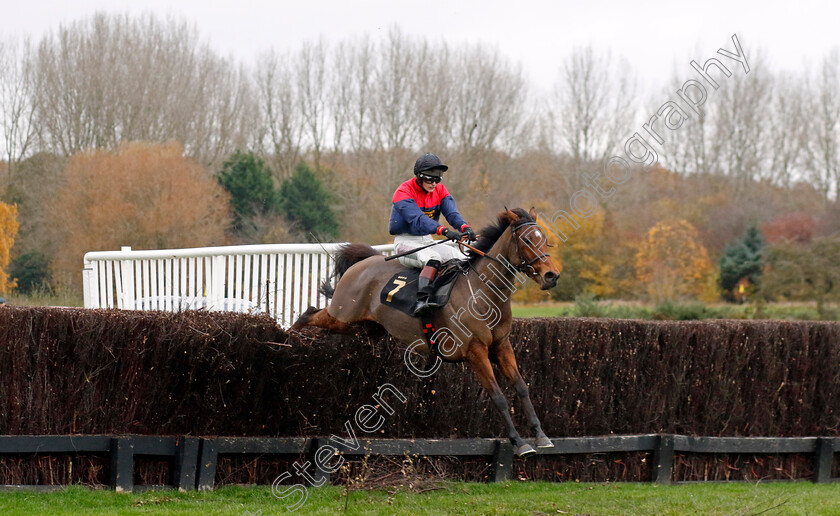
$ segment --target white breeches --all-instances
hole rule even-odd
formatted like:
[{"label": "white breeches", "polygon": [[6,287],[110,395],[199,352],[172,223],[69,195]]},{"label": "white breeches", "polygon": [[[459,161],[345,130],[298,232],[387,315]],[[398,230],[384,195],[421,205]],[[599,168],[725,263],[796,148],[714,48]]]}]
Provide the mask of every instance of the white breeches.
[{"label": "white breeches", "polygon": [[[398,261],[403,265],[407,267],[422,268],[429,260],[437,260],[442,263],[452,259],[464,259],[468,258],[457,248],[443,243],[436,245],[399,258]],[[431,235],[425,235],[421,236],[406,234],[401,234],[394,237],[395,253],[399,253],[403,252],[430,244],[435,242]]]}]

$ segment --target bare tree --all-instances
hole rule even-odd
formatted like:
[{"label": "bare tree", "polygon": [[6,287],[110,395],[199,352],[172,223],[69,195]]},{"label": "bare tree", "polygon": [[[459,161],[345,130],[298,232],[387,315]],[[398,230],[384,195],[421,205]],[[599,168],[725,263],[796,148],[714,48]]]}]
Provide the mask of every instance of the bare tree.
[{"label": "bare tree", "polygon": [[797,171],[801,169],[801,162],[807,142],[807,127],[808,123],[806,113],[807,90],[797,78],[788,74],[779,74],[775,79],[771,108],[768,138],[770,147],[769,151],[770,162],[767,168],[769,179],[775,183],[786,187],[790,186],[792,181],[798,179]]},{"label": "bare tree", "polygon": [[578,162],[604,159],[613,151],[632,126],[635,115],[633,103],[635,92],[635,80],[630,76],[629,68],[623,59],[615,64],[610,54],[597,55],[592,46],[576,48],[563,65],[560,78],[555,87],[554,114],[565,150]]},{"label": "bare tree", "polygon": [[526,85],[519,66],[510,64],[496,51],[489,51],[480,47],[474,47],[463,50],[455,67],[457,71],[453,111],[455,134],[455,145],[461,150],[471,154],[488,152],[496,147],[504,137],[512,138],[520,128],[524,120],[526,93]]},{"label": "bare tree", "polygon": [[327,101],[329,94],[327,76],[327,44],[323,38],[316,43],[305,42],[297,56],[295,68],[295,76],[297,85],[298,99],[309,144],[312,146],[315,169],[320,168],[320,160],[327,129]]},{"label": "bare tree", "polygon": [[184,113],[184,120],[194,122],[193,127],[185,127],[188,132],[184,139],[188,154],[195,157],[212,170],[218,169],[227,157],[235,150],[249,147],[253,143],[255,130],[253,121],[256,109],[253,104],[254,96],[247,71],[242,68],[236,68],[232,62],[208,55],[198,73],[200,87],[196,99],[195,113]]},{"label": "bare tree", "polygon": [[718,107],[715,120],[715,139],[712,146],[720,152],[720,172],[734,178],[736,187],[742,189],[751,181],[760,178],[766,165],[764,158],[767,153],[766,145],[769,129],[769,107],[772,97],[772,79],[765,60],[761,56],[753,57],[754,64],[749,75],[734,73],[715,94]]},{"label": "bare tree", "polygon": [[0,110],[0,131],[3,137],[3,154],[7,162],[9,179],[14,173],[15,167],[28,153],[35,139],[35,130],[34,117],[35,107],[33,95],[32,58],[32,46],[28,38],[20,41],[0,41]]},{"label": "bare tree", "polygon": [[354,62],[354,49],[351,42],[342,41],[335,46],[330,58],[330,93],[327,106],[332,118],[333,152],[338,153],[344,149],[343,141],[347,135],[348,127],[351,122],[354,100],[354,85],[352,81]]},{"label": "bare tree", "polygon": [[[267,127],[267,142],[263,143],[264,154],[270,155],[269,162],[278,182],[290,176],[301,155],[302,119],[299,102],[298,104],[289,55],[278,55],[275,51],[261,55],[257,62],[256,79],[260,110],[260,119]],[[265,152],[266,147],[270,152]]]},{"label": "bare tree", "polygon": [[249,138],[253,128],[248,128],[248,90],[243,72],[232,63],[220,58],[205,44],[200,43],[196,27],[170,19],[162,22],[150,13],[138,18],[100,13],[88,19],[62,26],[41,40],[35,65],[37,118],[46,149],[66,155],[90,148],[115,148],[120,142],[134,140],[161,141],[176,140],[183,143],[188,153],[207,165],[215,163],[234,146]]},{"label": "bare tree", "polygon": [[412,142],[417,129],[415,104],[416,76],[426,65],[427,50],[424,45],[415,43],[406,37],[398,28],[394,27],[388,33],[387,40],[380,43],[376,79],[376,101],[373,113],[378,147],[385,150],[407,148]]},{"label": "bare tree", "polygon": [[422,149],[444,149],[454,144],[455,108],[458,83],[462,78],[458,71],[458,64],[453,53],[444,42],[432,49],[425,67],[416,70],[415,104],[417,124],[417,142]]},{"label": "bare tree", "polygon": [[349,124],[348,130],[351,147],[355,152],[371,147],[372,137],[371,122],[374,105],[374,79],[376,71],[375,53],[375,47],[368,37],[364,37],[356,43],[351,54],[352,62],[350,81],[352,85],[352,109],[348,110]]},{"label": "bare tree", "polygon": [[[677,172],[687,174],[717,174],[720,170],[720,147],[716,139],[716,125],[718,106],[718,100],[716,95],[708,95],[704,103],[699,109],[700,113],[689,110],[684,112],[687,118],[678,129],[664,131],[661,135],[664,141],[663,145],[664,151],[659,157],[671,169]],[[670,82],[670,86],[663,90],[663,96],[668,97],[682,87],[684,79],[675,73]],[[661,122],[657,127],[657,134],[663,132]],[[652,113],[659,111],[663,105],[659,104]],[[664,111],[657,116],[662,116]]]},{"label": "bare tree", "polygon": [[807,149],[808,162],[812,182],[827,198],[840,196],[840,51],[835,47],[823,60],[814,85],[811,89],[811,100],[809,104],[810,131],[809,140],[810,144]]}]

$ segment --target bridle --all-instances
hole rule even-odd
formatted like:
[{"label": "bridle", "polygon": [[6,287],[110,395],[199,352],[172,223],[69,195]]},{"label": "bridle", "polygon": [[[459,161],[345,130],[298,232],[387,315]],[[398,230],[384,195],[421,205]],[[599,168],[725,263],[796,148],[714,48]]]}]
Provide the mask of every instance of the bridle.
[{"label": "bridle", "polygon": [[520,237],[516,232],[525,227],[539,227],[536,222],[528,221],[519,221],[512,226],[512,234],[517,256],[522,261],[519,265],[514,267],[519,271],[531,277],[539,276],[539,274],[533,266],[537,261],[541,261],[545,258],[549,258],[551,256],[546,253],[539,254],[527,262],[522,254],[520,244]]},{"label": "bridle", "polygon": [[[517,265],[514,265],[514,269],[531,277],[539,276],[539,272],[532,266],[535,263],[551,256],[546,253],[542,253],[528,261],[523,258],[519,241],[521,237],[516,232],[525,227],[539,227],[536,222],[524,220],[511,224],[511,230],[517,256],[521,262]],[[464,247],[499,264],[504,265],[499,259],[483,252],[463,242],[457,242],[463,253]]]}]

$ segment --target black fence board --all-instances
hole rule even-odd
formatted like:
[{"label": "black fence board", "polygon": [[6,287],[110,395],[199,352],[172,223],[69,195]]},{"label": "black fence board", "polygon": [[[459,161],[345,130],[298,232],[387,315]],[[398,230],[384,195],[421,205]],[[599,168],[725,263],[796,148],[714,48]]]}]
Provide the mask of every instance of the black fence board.
[{"label": "black fence board", "polygon": [[[174,467],[172,478],[173,487],[183,490],[213,488],[219,454],[298,455],[310,463],[312,476],[319,483],[329,480],[329,474],[315,468],[315,455],[320,449],[332,447],[340,454],[348,456],[387,455],[444,456],[484,456],[491,462],[490,481],[501,481],[510,479],[513,465],[513,449],[508,439],[365,439],[355,443],[323,437],[316,438],[219,437],[213,438],[136,436],[0,436],[0,454],[106,453],[110,455],[110,485],[117,491],[133,491],[134,457],[140,455],[170,456]],[[555,447],[538,449],[540,455],[584,454],[627,452],[653,452],[654,482],[667,483],[672,482],[675,452],[706,454],[814,454],[814,482],[829,482],[839,480],[831,477],[831,468],[835,454],[840,450],[840,437],[702,437],[665,434],[644,434],[551,439]],[[52,486],[0,486],[4,489],[47,488]]]},{"label": "black fence board", "polygon": [[299,454],[306,453],[311,445],[311,439],[302,437],[294,438],[239,437],[219,437],[214,440],[218,454],[232,454],[236,453],[249,454]]},{"label": "black fence board", "polygon": [[817,440],[817,437],[793,437],[783,438],[761,437],[704,437],[674,436],[674,450],[693,453],[729,453],[762,454],[802,453],[814,453]]},{"label": "black fence board", "polygon": [[579,438],[560,438],[552,439],[553,448],[539,448],[539,454],[575,454],[620,452],[651,451],[655,450],[659,442],[659,437],[656,433],[646,435],[624,436],[585,437]]},{"label": "black fence board", "polygon": [[37,436],[27,435],[25,436],[0,436],[0,454],[27,453],[110,453],[112,436]]},{"label": "black fence board", "polygon": [[199,451],[200,439],[193,437],[184,437],[179,439],[178,446],[178,456],[174,466],[173,478],[174,486],[181,491],[192,490],[196,488],[196,475],[199,465]]},{"label": "black fence board", "polygon": [[323,443],[335,447],[339,452],[345,455],[415,455],[438,456],[489,456],[495,454],[497,439],[449,439],[445,440],[431,439],[375,439],[363,440],[359,439],[356,447],[348,446],[334,440]]},{"label": "black fence board", "polygon": [[130,436],[132,443],[134,455],[149,455],[176,456],[178,453],[178,438],[174,437],[138,436]]},{"label": "black fence board", "polygon": [[111,443],[110,485],[118,492],[131,492],[133,489],[133,474],[134,460],[133,445],[130,437],[115,437]]},{"label": "black fence board", "polygon": [[674,444],[675,436],[671,435],[662,435],[658,437],[658,443],[654,451],[653,465],[654,464],[653,478],[656,483],[672,483],[674,460]]},{"label": "black fence board", "polygon": [[818,483],[826,483],[830,481],[831,470],[834,456],[835,449],[832,442],[827,439],[818,439],[816,445],[816,451],[814,459],[814,481]]},{"label": "black fence board", "polygon": [[218,450],[216,442],[219,439],[202,439],[199,448],[199,457],[196,486],[198,490],[208,490],[213,488],[215,481],[215,474],[217,466],[218,456]]},{"label": "black fence board", "polygon": [[514,452],[513,445],[507,440],[498,442],[492,461],[492,474],[491,478],[493,482],[503,482],[511,479],[512,475]]}]

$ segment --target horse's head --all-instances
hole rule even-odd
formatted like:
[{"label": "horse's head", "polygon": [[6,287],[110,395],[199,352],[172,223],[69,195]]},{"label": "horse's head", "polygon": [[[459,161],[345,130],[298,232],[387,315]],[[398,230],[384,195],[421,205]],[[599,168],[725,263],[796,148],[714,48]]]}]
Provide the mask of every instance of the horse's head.
[{"label": "horse's head", "polygon": [[507,258],[516,268],[530,277],[539,284],[542,290],[549,290],[556,285],[560,270],[553,263],[548,251],[549,245],[544,231],[536,223],[537,215],[533,206],[527,214],[523,209],[506,210],[499,215],[500,219],[507,219],[511,232],[511,244],[508,249]]}]

